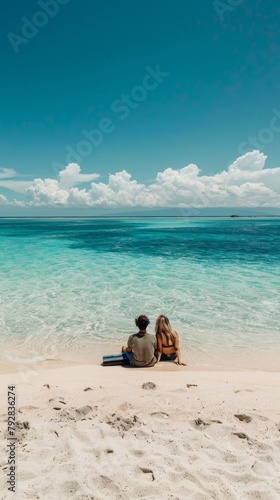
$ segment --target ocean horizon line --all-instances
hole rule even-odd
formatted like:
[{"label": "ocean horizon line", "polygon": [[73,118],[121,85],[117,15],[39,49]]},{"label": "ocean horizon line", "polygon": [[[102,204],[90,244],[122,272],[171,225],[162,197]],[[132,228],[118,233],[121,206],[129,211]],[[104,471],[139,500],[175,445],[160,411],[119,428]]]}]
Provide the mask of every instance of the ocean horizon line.
[{"label": "ocean horizon line", "polygon": [[208,219],[219,218],[226,218],[224,219],[237,218],[280,218],[280,215],[241,215],[233,214],[231,215],[203,215],[199,216],[197,215],[193,216],[191,215],[187,216],[181,215],[160,215],[162,216],[154,215],[99,215],[93,216],[95,215],[87,216],[82,215],[72,216],[63,215],[51,216],[0,216],[0,219],[62,219],[60,218],[67,219],[108,219],[139,218],[143,219],[144,218],[159,218],[163,219],[164,218],[196,219],[200,218],[203,219],[210,218]]}]

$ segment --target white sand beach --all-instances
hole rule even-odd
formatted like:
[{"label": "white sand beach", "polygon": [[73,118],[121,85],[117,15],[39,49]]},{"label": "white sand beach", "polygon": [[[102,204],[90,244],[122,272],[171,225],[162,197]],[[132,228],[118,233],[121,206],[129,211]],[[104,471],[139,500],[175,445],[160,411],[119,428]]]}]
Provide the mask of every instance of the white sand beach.
[{"label": "white sand beach", "polygon": [[[244,499],[275,500],[280,498],[280,374],[256,371],[192,371],[187,367],[162,363],[151,369],[133,369],[121,367],[82,366],[52,367],[14,374],[1,373],[1,500],[12,498],[45,500],[52,499],[147,499],[240,500]],[[17,438],[16,495],[7,490],[7,388],[9,384],[16,384],[17,406]]]}]

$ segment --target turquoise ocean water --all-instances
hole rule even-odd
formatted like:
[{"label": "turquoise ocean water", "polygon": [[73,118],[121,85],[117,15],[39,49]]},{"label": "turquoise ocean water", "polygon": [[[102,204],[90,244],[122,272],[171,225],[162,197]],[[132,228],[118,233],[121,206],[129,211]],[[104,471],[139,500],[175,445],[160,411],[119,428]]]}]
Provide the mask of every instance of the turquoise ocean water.
[{"label": "turquoise ocean water", "polygon": [[280,348],[280,219],[212,218],[126,218],[122,219],[0,219],[0,338],[1,360],[25,365],[47,359],[100,362],[101,355],[119,351],[119,347],[126,342],[128,335],[135,332],[134,317],[142,312],[150,316],[152,333],[156,316],[161,313],[169,317],[174,328],[179,331],[184,357],[192,367],[239,366],[244,368],[261,366],[265,369],[278,369]]}]

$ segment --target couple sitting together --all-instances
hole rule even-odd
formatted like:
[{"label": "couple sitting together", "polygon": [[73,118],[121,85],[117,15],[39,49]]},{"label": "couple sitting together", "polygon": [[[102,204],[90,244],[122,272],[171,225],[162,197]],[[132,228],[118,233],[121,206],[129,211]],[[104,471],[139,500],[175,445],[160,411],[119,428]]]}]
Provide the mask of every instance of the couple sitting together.
[{"label": "couple sitting together", "polygon": [[186,365],[182,361],[178,333],[172,329],[169,321],[167,317],[163,315],[158,316],[155,327],[156,337],[146,332],[147,327],[150,323],[149,319],[145,315],[141,315],[135,319],[135,323],[139,330],[136,334],[130,336],[128,340],[128,345],[122,347],[122,352],[126,355],[129,360],[130,365],[137,367],[151,367],[160,361],[175,361],[177,358],[177,364],[182,365]]}]

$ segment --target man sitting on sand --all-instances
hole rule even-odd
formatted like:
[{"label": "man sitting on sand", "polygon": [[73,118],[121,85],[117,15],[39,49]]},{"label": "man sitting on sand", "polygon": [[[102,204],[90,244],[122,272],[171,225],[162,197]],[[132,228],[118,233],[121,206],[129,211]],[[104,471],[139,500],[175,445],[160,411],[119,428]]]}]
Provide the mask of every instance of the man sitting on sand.
[{"label": "man sitting on sand", "polygon": [[131,366],[140,367],[152,367],[156,362],[155,352],[156,344],[156,340],[154,335],[147,333],[146,329],[150,322],[146,315],[141,315],[135,319],[135,324],[139,329],[138,333],[134,334],[129,337],[127,346],[122,346],[122,350],[127,356],[129,360]]}]

